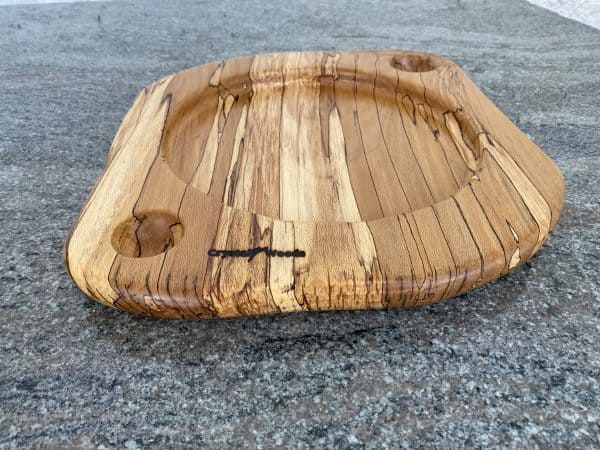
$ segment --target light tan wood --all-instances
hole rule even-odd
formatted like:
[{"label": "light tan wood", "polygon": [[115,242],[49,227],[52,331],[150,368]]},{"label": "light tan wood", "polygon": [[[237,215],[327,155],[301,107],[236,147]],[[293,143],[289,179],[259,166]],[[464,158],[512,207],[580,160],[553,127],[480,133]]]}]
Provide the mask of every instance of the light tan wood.
[{"label": "light tan wood", "polygon": [[563,203],[563,179],[556,165],[496,108],[455,63],[436,55],[399,51],[285,53],[253,56],[202,65],[165,78],[143,89],[125,118],[111,147],[106,168],[75,224],[65,248],[65,262],[74,281],[88,295],[105,304],[128,311],[173,318],[223,317],[295,311],[419,306],[458,295],[506,274],[536,253],[556,223]]}]

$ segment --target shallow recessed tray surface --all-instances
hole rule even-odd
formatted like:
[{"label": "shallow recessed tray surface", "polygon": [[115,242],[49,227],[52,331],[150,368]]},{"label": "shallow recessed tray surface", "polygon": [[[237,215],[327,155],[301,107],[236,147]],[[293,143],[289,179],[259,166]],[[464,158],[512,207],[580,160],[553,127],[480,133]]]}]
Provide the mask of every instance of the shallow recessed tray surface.
[{"label": "shallow recessed tray surface", "polygon": [[528,259],[538,250],[557,221],[563,201],[563,180],[555,164],[485,97],[455,63],[436,55],[399,51],[285,53],[245,57],[198,66],[163,79],[143,89],[123,121],[111,147],[106,168],[74,226],[65,248],[66,265],[75,282],[88,296],[120,309],[168,317],[219,317],[297,311],[416,306],[452,297],[503,275]]}]

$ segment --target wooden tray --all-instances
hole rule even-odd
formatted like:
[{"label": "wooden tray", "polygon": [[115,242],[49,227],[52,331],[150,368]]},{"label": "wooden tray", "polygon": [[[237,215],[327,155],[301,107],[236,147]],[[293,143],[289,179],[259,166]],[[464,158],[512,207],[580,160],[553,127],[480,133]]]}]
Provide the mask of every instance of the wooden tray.
[{"label": "wooden tray", "polygon": [[490,102],[456,64],[436,55],[399,51],[285,53],[254,56],[206,64],[167,77],[143,89],[116,134],[105,169],[77,221],[65,247],[65,261],[73,280],[86,294],[107,305],[129,311],[168,317],[220,317],[298,311],[417,306],[455,296],[502,276],[531,257],[541,246],[558,219],[563,202],[563,179],[555,164]]}]

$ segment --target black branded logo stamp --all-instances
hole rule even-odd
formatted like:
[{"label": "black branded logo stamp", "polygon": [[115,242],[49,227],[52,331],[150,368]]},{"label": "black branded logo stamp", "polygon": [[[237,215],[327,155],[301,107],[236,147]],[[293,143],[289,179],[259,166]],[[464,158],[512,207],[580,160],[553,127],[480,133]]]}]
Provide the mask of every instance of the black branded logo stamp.
[{"label": "black branded logo stamp", "polygon": [[250,261],[257,255],[264,252],[267,256],[276,257],[306,257],[306,251],[295,249],[291,251],[284,251],[272,249],[268,247],[255,247],[255,248],[244,250],[227,250],[211,249],[207,252],[209,256],[220,257],[245,257]]}]

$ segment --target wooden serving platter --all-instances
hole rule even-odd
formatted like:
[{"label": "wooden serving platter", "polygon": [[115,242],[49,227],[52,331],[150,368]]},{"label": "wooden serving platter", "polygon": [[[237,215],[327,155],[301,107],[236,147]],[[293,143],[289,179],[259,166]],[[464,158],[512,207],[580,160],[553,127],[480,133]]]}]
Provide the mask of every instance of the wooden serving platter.
[{"label": "wooden serving platter", "polygon": [[72,230],[65,248],[65,262],[74,281],[86,294],[107,305],[129,311],[173,318],[221,317],[299,311],[417,306],[456,296],[508,273],[538,251],[557,221],[563,202],[563,179],[556,165],[490,102],[456,64],[440,56],[404,51],[321,52],[259,55],[206,64],[167,77],[143,89],[116,134],[105,169]]}]

